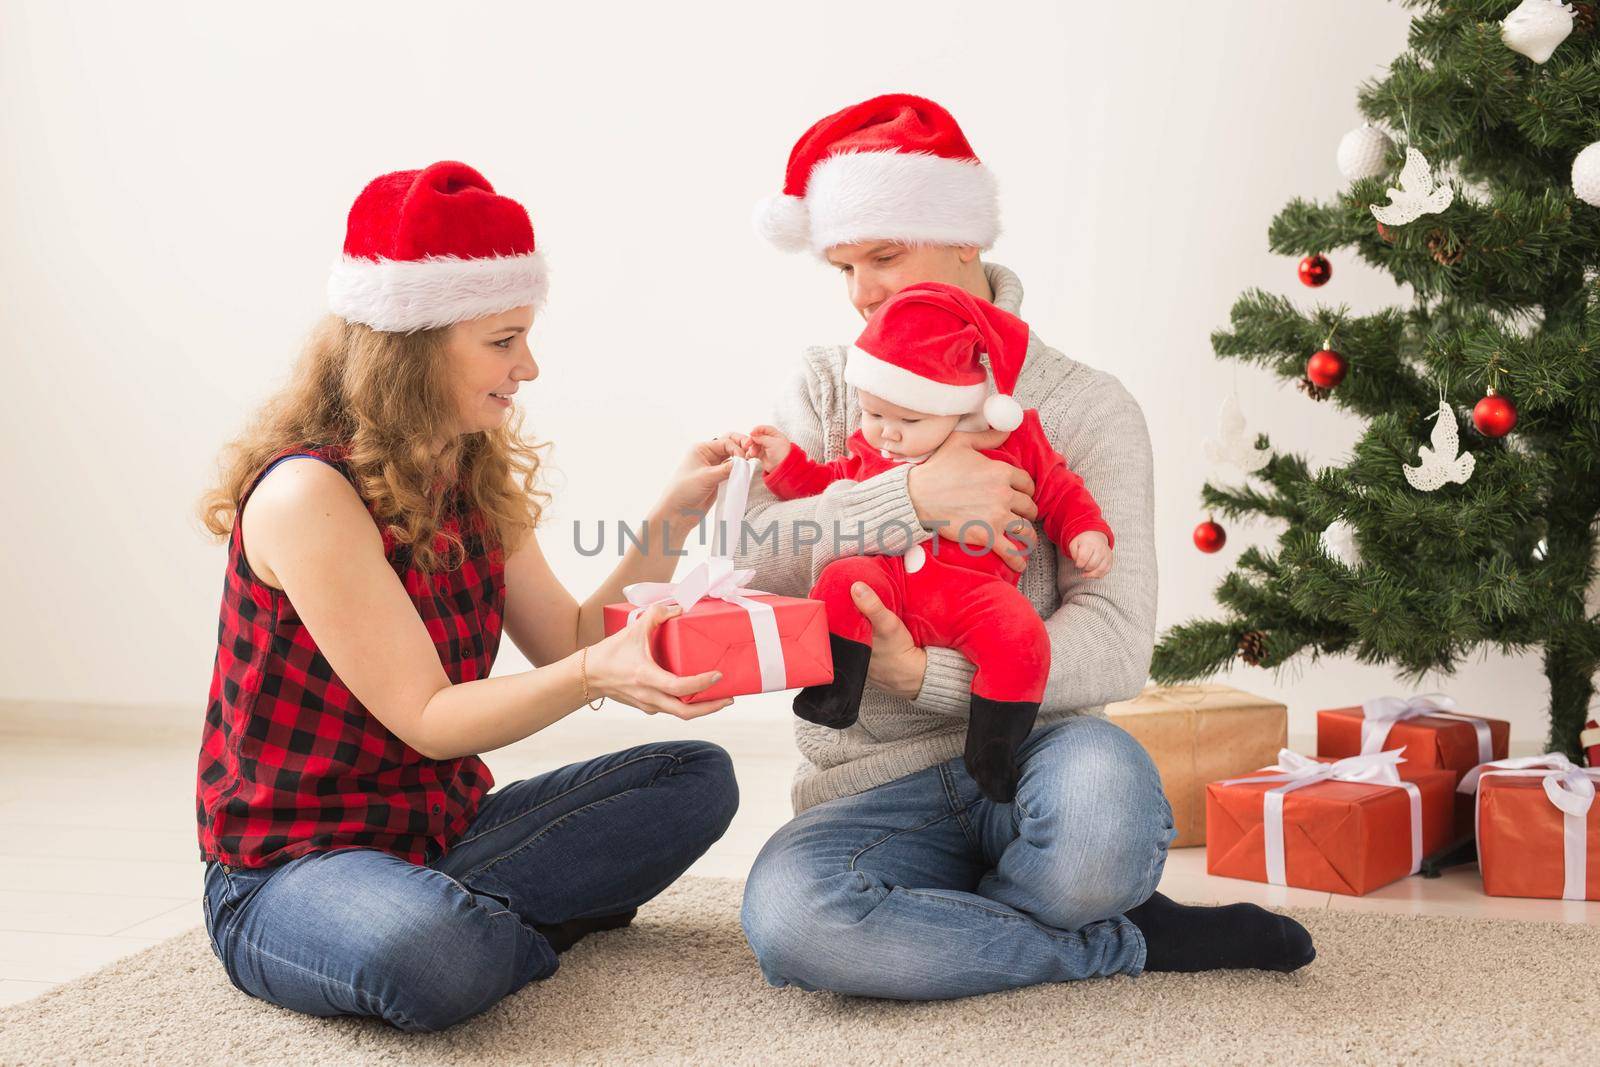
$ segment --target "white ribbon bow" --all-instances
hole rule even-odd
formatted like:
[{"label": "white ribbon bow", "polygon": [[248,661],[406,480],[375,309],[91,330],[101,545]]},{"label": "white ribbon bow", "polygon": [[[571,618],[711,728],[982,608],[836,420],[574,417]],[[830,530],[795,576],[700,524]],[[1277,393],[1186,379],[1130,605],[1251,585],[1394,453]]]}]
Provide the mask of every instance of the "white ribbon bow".
[{"label": "white ribbon bow", "polygon": [[1469,723],[1473,726],[1477,737],[1480,763],[1493,760],[1492,735],[1487,721],[1479,717],[1455,713],[1456,703],[1449,695],[1435,693],[1408,698],[1389,696],[1373,698],[1362,703],[1364,718],[1361,729],[1362,743],[1361,752],[1365,755],[1382,750],[1392,727],[1396,722],[1427,716],[1441,717]]},{"label": "white ribbon bow", "polygon": [[1333,763],[1322,763],[1288,749],[1281,749],[1275,766],[1267,769],[1279,773],[1226,780],[1221,785],[1260,783],[1284,783],[1263,793],[1263,826],[1266,873],[1269,884],[1286,885],[1286,862],[1283,817],[1284,798],[1288,792],[1323,781],[1335,780],[1405,789],[1409,797],[1412,855],[1411,874],[1418,872],[1422,859],[1421,790],[1413,783],[1401,780],[1397,767],[1405,759],[1397,749],[1345,758]]},{"label": "white ribbon bow", "polygon": [[1490,776],[1517,777],[1540,777],[1547,798],[1563,815],[1564,884],[1563,899],[1582,900],[1587,899],[1587,815],[1596,797],[1596,782],[1600,780],[1600,768],[1577,767],[1564,753],[1551,752],[1547,754],[1488,762],[1475,768],[1462,779],[1457,792],[1477,794],[1474,811],[1476,837],[1481,801],[1479,788],[1482,778]]},{"label": "white ribbon bow", "polygon": [[751,480],[761,461],[735,457],[727,480],[719,485],[714,510],[714,528],[711,558],[696,565],[679,582],[639,582],[623,587],[624,598],[634,606],[627,619],[631,624],[651,605],[664,601],[677,603],[685,615],[702,599],[722,600],[742,607],[749,614],[763,693],[786,689],[786,663],[773,607],[768,603],[749,598],[773,594],[743,586],[755,574],[752,568],[735,568],[728,545],[735,544],[743,523]]}]

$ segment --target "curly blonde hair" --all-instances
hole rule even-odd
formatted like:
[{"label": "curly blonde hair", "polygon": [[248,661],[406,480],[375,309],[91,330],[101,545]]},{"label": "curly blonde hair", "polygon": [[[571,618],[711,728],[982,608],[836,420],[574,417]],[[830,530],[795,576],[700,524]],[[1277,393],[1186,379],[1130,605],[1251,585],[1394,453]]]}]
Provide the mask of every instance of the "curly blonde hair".
[{"label": "curly blonde hair", "polygon": [[413,563],[426,572],[455,569],[465,556],[461,533],[443,531],[449,486],[459,489],[465,508],[478,510],[485,520],[484,541],[512,551],[537,524],[550,495],[536,487],[544,444],[522,439],[520,412],[494,430],[460,435],[446,374],[444,352],[448,327],[406,334],[380,331],[331,315],[313,333],[286,386],[269,400],[219,458],[219,481],[201,498],[200,519],[217,539],[227,538],[236,523],[243,496],[265,466],[285,450],[310,447],[335,449],[353,475],[358,492],[382,528],[410,550]]}]

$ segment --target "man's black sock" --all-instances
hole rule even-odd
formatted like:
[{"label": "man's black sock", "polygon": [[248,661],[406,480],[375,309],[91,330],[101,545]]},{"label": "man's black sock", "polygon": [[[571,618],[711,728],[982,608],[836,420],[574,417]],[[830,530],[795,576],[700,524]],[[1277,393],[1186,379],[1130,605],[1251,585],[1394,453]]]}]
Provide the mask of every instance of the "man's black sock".
[{"label": "man's black sock", "polygon": [[1158,893],[1125,915],[1144,934],[1147,946],[1146,971],[1194,972],[1221,969],[1258,969],[1291,972],[1311,962],[1316,954],[1309,934],[1301,924],[1248,902],[1222,906],[1185,906]]},{"label": "man's black sock", "polygon": [[636,908],[622,913],[600,916],[571,919],[556,924],[538,924],[533,927],[548,941],[555,952],[559,954],[569,949],[579,940],[590,933],[621,928],[629,925],[638,912]]}]

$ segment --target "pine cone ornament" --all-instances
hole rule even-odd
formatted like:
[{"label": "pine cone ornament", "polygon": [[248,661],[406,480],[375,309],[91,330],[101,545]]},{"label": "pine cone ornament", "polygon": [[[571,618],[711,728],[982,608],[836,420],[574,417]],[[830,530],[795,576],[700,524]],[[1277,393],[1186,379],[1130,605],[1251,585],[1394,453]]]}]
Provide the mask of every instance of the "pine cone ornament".
[{"label": "pine cone ornament", "polygon": [[1314,383],[1307,377],[1302,377],[1297,384],[1299,389],[1314,401],[1326,401],[1331,394],[1332,389],[1319,386]]},{"label": "pine cone ornament", "polygon": [[1427,247],[1436,262],[1443,266],[1452,266],[1464,256],[1465,246],[1448,235],[1441,229],[1435,228],[1428,233],[1426,240]]},{"label": "pine cone ornament", "polygon": [[1267,651],[1267,637],[1264,631],[1253,630],[1245,633],[1239,641],[1238,650],[1240,656],[1249,666],[1259,666]]},{"label": "pine cone ornament", "polygon": [[1594,32],[1596,24],[1597,12],[1595,3],[1575,0],[1571,4],[1575,35],[1585,35]]}]

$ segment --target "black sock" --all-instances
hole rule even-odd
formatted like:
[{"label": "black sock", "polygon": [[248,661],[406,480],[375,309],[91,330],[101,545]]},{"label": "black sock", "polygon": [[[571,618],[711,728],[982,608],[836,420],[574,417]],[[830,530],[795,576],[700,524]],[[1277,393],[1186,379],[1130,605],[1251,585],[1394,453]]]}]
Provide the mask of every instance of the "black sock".
[{"label": "black sock", "polygon": [[834,675],[829,683],[804,687],[795,696],[793,706],[795,713],[803,719],[829,728],[844,729],[856,723],[866,682],[872,650],[870,644],[849,640],[831,632],[829,636]]},{"label": "black sock", "polygon": [[984,795],[994,803],[1009,804],[1013,802],[1020,777],[1016,756],[1032,729],[1040,705],[1036,702],[1013,702],[992,700],[974,693],[970,697],[969,716],[964,753],[964,766]]},{"label": "black sock", "polygon": [[1145,935],[1147,947],[1145,970],[1187,972],[1221,969],[1258,969],[1291,972],[1312,961],[1316,954],[1309,934],[1301,924],[1248,902],[1222,906],[1185,906],[1158,893],[1125,915]]},{"label": "black sock", "polygon": [[571,919],[556,924],[536,924],[533,928],[546,939],[557,954],[564,952],[587,934],[624,927],[630,924],[637,913],[637,908],[621,913],[591,917]]}]

